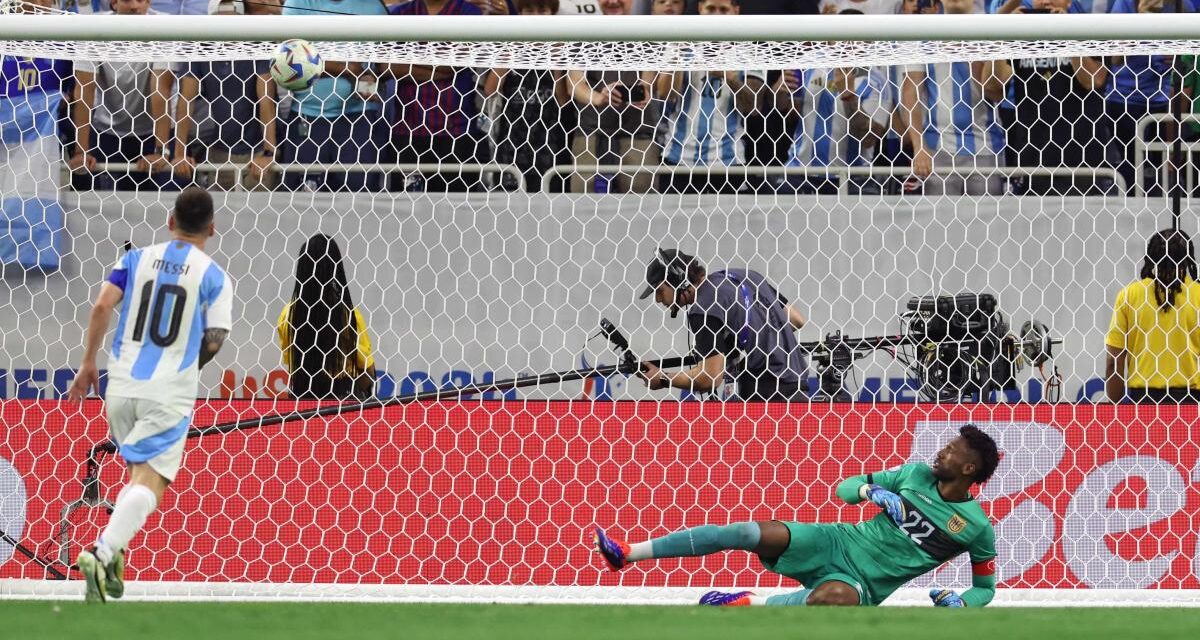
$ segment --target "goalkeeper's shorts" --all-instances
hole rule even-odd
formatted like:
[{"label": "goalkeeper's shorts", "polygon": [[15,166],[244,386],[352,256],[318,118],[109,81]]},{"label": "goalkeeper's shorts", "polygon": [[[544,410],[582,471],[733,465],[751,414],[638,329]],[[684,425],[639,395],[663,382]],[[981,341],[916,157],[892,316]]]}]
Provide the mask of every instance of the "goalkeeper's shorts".
[{"label": "goalkeeper's shorts", "polygon": [[762,564],[766,569],[793,579],[803,584],[807,589],[815,589],[823,583],[834,581],[843,582],[855,588],[859,595],[860,604],[872,604],[876,602],[872,595],[869,583],[847,556],[847,549],[840,531],[841,525],[792,522],[783,522],[790,532],[790,544],[779,558],[772,560],[763,559]]},{"label": "goalkeeper's shorts", "polygon": [[105,399],[110,432],[117,444],[119,452],[128,464],[145,463],[161,476],[169,481],[173,481],[181,465],[186,436],[192,420],[192,413],[182,414],[166,405],[152,400],[109,396]]}]

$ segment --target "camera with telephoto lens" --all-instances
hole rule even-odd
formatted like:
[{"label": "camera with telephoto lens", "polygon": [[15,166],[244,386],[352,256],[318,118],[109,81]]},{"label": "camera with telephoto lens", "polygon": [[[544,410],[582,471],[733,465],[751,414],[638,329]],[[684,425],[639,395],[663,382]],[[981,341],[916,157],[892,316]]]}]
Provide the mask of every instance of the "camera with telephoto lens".
[{"label": "camera with telephoto lens", "polygon": [[933,401],[955,400],[977,394],[982,397],[993,391],[1016,389],[1016,360],[1018,355],[1015,340],[1009,333],[1009,325],[998,308],[996,299],[991,293],[912,297],[906,304],[907,312],[901,315],[905,334],[915,342],[916,355],[912,368],[919,382],[922,399]]},{"label": "camera with telephoto lens", "polygon": [[[812,398],[820,401],[851,402],[852,394],[844,388],[844,380],[854,362],[877,350],[889,351],[900,362],[908,367],[910,376],[917,381],[919,399],[931,402],[988,401],[989,393],[1017,389],[1016,375],[1027,363],[1040,370],[1052,357],[1053,346],[1062,342],[1050,337],[1048,326],[1036,320],[1025,322],[1017,335],[1011,331],[994,295],[986,293],[912,297],[906,302],[906,310],[900,314],[902,334],[851,339],[836,331],[821,341],[799,344],[800,348],[809,353],[819,375],[820,389]],[[1055,368],[1052,379],[1061,380]]]}]

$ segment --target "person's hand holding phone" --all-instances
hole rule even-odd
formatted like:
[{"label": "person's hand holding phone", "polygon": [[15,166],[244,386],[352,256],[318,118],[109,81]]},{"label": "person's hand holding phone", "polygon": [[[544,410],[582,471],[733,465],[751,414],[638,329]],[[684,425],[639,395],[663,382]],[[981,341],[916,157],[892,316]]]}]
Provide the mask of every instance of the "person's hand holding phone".
[{"label": "person's hand holding phone", "polygon": [[643,109],[649,104],[650,98],[650,86],[645,82],[639,80],[635,85],[631,86],[620,85],[622,98],[631,106],[638,109]]},{"label": "person's hand holding phone", "polygon": [[599,108],[610,106],[616,107],[620,105],[622,101],[621,97],[615,90],[618,85],[615,83],[610,83],[594,90],[592,96],[592,106]]}]

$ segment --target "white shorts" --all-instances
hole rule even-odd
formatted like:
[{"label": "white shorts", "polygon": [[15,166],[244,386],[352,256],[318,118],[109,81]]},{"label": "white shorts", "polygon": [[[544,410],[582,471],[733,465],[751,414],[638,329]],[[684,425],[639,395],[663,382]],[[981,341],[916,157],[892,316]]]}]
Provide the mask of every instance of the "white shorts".
[{"label": "white shorts", "polygon": [[117,397],[107,397],[106,404],[110,433],[118,444],[119,452],[128,464],[146,463],[160,475],[170,481],[174,480],[181,463],[187,432],[191,424],[192,413],[182,414],[160,403],[145,399]]}]

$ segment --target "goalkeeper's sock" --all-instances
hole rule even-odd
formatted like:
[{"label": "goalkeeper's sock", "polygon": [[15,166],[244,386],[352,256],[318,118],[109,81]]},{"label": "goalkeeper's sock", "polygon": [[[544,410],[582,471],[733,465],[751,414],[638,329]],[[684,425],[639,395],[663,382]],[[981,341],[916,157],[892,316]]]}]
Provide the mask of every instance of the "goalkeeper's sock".
[{"label": "goalkeeper's sock", "polygon": [[806,606],[808,597],[811,593],[811,589],[805,589],[795,592],[770,596],[764,599],[758,596],[751,597],[751,605],[764,604],[770,606]]},{"label": "goalkeeper's sock", "polygon": [[141,528],[149,515],[157,507],[157,499],[151,488],[138,484],[129,484],[120,492],[114,509],[107,526],[97,540],[95,554],[102,564],[108,565],[116,553],[126,548],[130,540]]},{"label": "goalkeeper's sock", "polygon": [[687,529],[645,542],[631,545],[627,560],[633,561],[657,558],[700,556],[726,550],[741,550],[752,551],[758,546],[761,534],[757,523],[748,522],[721,526],[708,525]]}]

